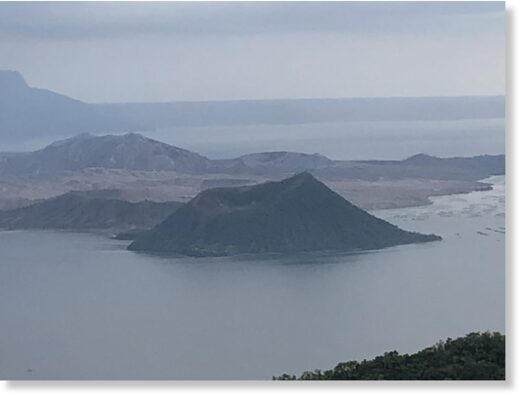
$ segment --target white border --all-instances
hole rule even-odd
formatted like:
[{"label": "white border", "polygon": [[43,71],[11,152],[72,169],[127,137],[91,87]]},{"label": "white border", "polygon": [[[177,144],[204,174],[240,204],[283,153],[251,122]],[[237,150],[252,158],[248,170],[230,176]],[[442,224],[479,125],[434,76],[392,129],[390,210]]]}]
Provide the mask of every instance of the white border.
[{"label": "white border", "polygon": [[515,117],[519,112],[520,106],[515,103],[515,94],[518,90],[518,84],[514,77],[514,66],[517,62],[518,44],[517,30],[514,25],[520,2],[513,0],[506,0],[508,40],[507,101],[507,137],[506,141],[507,163],[507,205],[506,218],[507,240],[507,270],[506,274],[507,302],[506,331],[507,339],[507,382],[329,382],[215,382],[53,382],[0,382],[0,395],[34,396],[89,395],[95,394],[101,397],[116,394],[127,396],[146,395],[202,395],[210,392],[212,396],[258,396],[268,394],[274,396],[296,395],[300,396],[314,396],[318,393],[343,397],[347,394],[375,395],[381,393],[389,397],[418,396],[437,396],[441,393],[445,396],[460,396],[519,395],[517,356],[519,350],[514,333],[516,329],[514,325],[518,312],[518,295],[514,290],[514,285],[518,285],[519,272],[515,270],[515,246],[520,246],[520,237],[514,233],[514,226],[518,225],[520,215],[514,211],[514,202],[517,197],[518,165],[513,153],[519,153],[518,142],[514,138]]}]

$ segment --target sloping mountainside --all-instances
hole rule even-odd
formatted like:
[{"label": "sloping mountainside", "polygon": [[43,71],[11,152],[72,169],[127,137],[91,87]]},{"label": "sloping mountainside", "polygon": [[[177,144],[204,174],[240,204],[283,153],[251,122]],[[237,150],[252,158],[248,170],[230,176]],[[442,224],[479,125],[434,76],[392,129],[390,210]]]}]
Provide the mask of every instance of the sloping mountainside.
[{"label": "sloping mountainside", "polygon": [[0,155],[0,172],[19,174],[42,174],[66,171],[77,171],[89,168],[99,168],[150,171],[174,171],[190,173],[202,172],[211,168],[211,162],[206,158],[193,152],[150,139],[134,132],[122,135],[113,135],[95,136],[88,134],[82,134],[66,140],[56,142],[40,150],[32,152]]},{"label": "sloping mountainside", "polygon": [[23,78],[18,72],[10,71],[0,71],[0,137],[6,138],[15,137],[30,137],[67,136],[87,132],[98,133],[105,132],[120,132],[130,129],[135,129],[137,126],[113,115],[101,113],[92,106],[77,100],[43,89],[37,89],[28,86]]},{"label": "sloping mountainside", "polygon": [[337,250],[362,250],[377,249],[395,245],[440,240],[438,236],[407,232],[356,207],[321,183],[310,174],[305,172],[279,182],[270,182],[258,185],[236,188],[217,188],[204,191],[146,234],[139,237],[128,247],[132,251],[170,252],[191,256],[221,256],[245,253],[290,253],[306,251]]},{"label": "sloping mountainside", "polygon": [[150,229],[165,219],[182,205],[177,202],[170,202],[158,203],[147,201],[132,203],[113,198],[116,193],[111,191],[105,192],[72,192],[33,204],[29,206],[12,210],[0,211],[0,228],[7,229],[56,229],[125,231],[135,229],[139,230]]},{"label": "sloping mountainside", "polygon": [[305,372],[298,378],[294,375],[285,374],[278,377],[273,377],[273,380],[505,380],[505,361],[506,355],[505,336],[497,332],[487,333],[472,333],[460,338],[447,340],[413,354],[400,354],[396,351],[388,352],[371,360],[341,362],[334,369],[322,371],[318,370]]}]

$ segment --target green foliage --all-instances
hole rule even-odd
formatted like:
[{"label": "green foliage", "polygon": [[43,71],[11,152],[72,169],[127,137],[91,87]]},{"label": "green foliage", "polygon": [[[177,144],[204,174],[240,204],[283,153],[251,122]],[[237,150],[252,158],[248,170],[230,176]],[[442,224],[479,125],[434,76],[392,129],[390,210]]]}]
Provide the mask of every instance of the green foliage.
[{"label": "green foliage", "polygon": [[305,372],[298,378],[293,375],[284,374],[278,377],[273,377],[273,380],[505,380],[505,336],[497,332],[492,333],[487,332],[483,333],[471,333],[464,337],[442,341],[431,347],[422,350],[414,354],[408,354],[400,355],[397,351],[387,352],[371,360],[340,362],[334,369],[323,371],[318,370]]}]

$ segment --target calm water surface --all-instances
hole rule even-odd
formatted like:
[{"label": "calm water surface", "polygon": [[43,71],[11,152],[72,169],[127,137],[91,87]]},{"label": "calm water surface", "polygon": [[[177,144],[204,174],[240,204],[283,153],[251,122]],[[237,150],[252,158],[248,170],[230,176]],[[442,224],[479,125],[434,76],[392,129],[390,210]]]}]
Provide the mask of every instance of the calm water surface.
[{"label": "calm water surface", "polygon": [[148,136],[203,154],[211,158],[228,158],[250,153],[266,151],[298,151],[310,153],[320,153],[332,159],[347,160],[386,159],[400,160],[418,153],[426,153],[440,157],[461,156],[472,156],[482,154],[505,154],[505,119],[470,119],[469,120],[387,121],[370,121],[327,123],[313,123],[294,125],[259,125],[237,126],[183,127],[160,130],[144,133]]},{"label": "calm water surface", "polygon": [[207,259],[161,258],[126,251],[124,243],[94,235],[52,232],[0,232],[0,378],[19,379],[267,379],[282,372],[297,373],[307,369],[330,368],[340,361],[369,358],[388,350],[412,352],[446,338],[480,330],[505,331],[505,258],[504,177],[494,177],[495,189],[491,191],[435,198],[433,205],[418,208],[378,211],[377,215],[408,229],[442,235],[443,241],[348,255],[320,255],[285,258],[280,257]]},{"label": "calm water surface", "polygon": [[[473,156],[481,154],[505,154],[505,119],[493,119],[440,120],[373,121],[313,123],[290,125],[263,124],[254,125],[193,127],[179,127],[142,132],[146,136],[199,153],[213,159],[237,157],[247,153],[267,151],[298,151],[310,153],[320,153],[333,159],[342,160],[390,159],[400,160],[420,152],[442,157],[459,156]],[[69,136],[53,136],[21,141],[17,137],[11,140],[7,138],[0,141],[0,151],[37,150],[55,140],[69,138]]]}]

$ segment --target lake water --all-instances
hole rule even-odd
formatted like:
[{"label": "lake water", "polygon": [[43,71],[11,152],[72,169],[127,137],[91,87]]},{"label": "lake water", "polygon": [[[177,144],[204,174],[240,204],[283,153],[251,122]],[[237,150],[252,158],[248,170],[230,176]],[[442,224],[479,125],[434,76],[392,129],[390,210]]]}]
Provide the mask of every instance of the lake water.
[{"label": "lake water", "polygon": [[[505,120],[501,118],[489,119],[440,120],[369,121],[349,122],[292,124],[285,125],[273,124],[167,128],[160,130],[142,132],[146,136],[199,153],[213,159],[230,158],[250,153],[266,151],[297,151],[309,153],[320,153],[336,160],[356,160],[377,159],[400,160],[418,153],[425,153],[441,157],[460,156],[473,156],[483,154],[505,154]],[[38,137],[31,140],[21,140],[17,137],[1,139],[0,151],[36,150],[56,140],[69,138],[69,136]]]},{"label": "lake water", "polygon": [[341,361],[369,358],[387,351],[413,352],[447,337],[457,337],[472,331],[505,331],[505,200],[503,177],[493,177],[494,190],[435,198],[433,205],[417,208],[377,211],[377,215],[408,229],[442,235],[444,241],[396,247],[362,254],[283,257],[198,259],[162,258],[126,251],[124,243],[94,235],[52,232],[0,232],[0,379],[267,379],[282,372],[296,373],[317,368],[328,369]]},{"label": "lake water", "polygon": [[464,156],[473,156],[483,154],[505,154],[505,119],[468,119],[466,120],[417,120],[395,121],[369,121],[326,123],[311,123],[295,125],[257,125],[235,126],[183,127],[146,132],[147,136],[206,155],[210,158],[228,158],[235,157],[248,153],[267,151],[297,151],[309,153],[320,153],[332,159],[343,160],[356,160],[377,159],[400,160],[418,153],[425,153],[441,157]]}]

